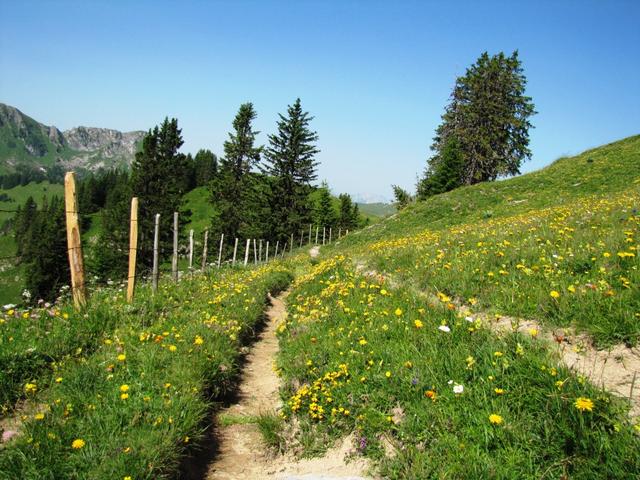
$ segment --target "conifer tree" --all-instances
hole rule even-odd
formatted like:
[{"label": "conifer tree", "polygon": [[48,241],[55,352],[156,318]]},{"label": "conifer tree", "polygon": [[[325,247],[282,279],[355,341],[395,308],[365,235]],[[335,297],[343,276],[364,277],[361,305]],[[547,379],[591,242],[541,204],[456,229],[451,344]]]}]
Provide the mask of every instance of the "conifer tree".
[{"label": "conifer tree", "polygon": [[350,195],[346,194],[340,194],[339,197],[340,202],[338,222],[338,226],[344,230],[356,228],[357,223],[355,222],[354,213],[354,209],[357,209],[357,205],[352,202]]},{"label": "conifer tree", "polygon": [[[422,182],[429,183],[418,187],[421,198],[435,191],[454,188],[459,185],[467,185],[494,180],[501,176],[518,174],[522,161],[530,158],[529,139],[530,117],[536,113],[531,98],[525,95],[526,79],[516,50],[510,57],[502,53],[490,57],[485,51],[462,77],[457,78],[449,103],[443,115],[431,148],[434,152]],[[464,165],[458,173],[458,162]],[[433,176],[439,177],[430,182]]]},{"label": "conifer tree", "polygon": [[319,151],[314,144],[318,139],[316,132],[310,130],[309,125],[313,117],[302,110],[300,98],[287,108],[287,116],[280,114],[277,124],[278,133],[269,135],[269,145],[265,152],[265,161],[262,167],[264,173],[274,178],[270,198],[271,211],[270,234],[271,238],[283,240],[291,233],[300,231],[303,225],[308,224],[311,216],[308,199],[311,188],[310,184],[317,178],[316,172],[317,162],[314,157]]},{"label": "conifer tree", "polygon": [[323,182],[319,190],[319,196],[316,205],[314,218],[315,217],[315,224],[321,228],[325,227],[327,228],[334,227],[337,219],[337,215],[334,208],[329,188],[326,182]]},{"label": "conifer tree", "polygon": [[259,132],[253,130],[252,123],[256,116],[252,103],[246,103],[241,105],[233,123],[233,132],[229,134],[229,138],[224,144],[225,157],[220,160],[217,175],[211,185],[211,201],[214,206],[215,211],[212,221],[212,230],[217,233],[223,233],[229,238],[239,237],[248,234],[247,230],[252,224],[258,214],[253,207],[256,201],[251,169],[259,162],[262,148],[254,146],[256,136]]},{"label": "conifer tree", "polygon": [[209,184],[217,174],[218,166],[218,160],[215,154],[214,154],[209,150],[201,149],[196,154],[194,158],[195,170],[195,180],[196,186],[205,186]]},{"label": "conifer tree", "polygon": [[[177,119],[165,119],[162,124],[149,131],[143,140],[142,150],[138,152],[132,166],[131,177],[132,195],[139,197],[139,227],[138,260],[143,267],[151,267],[153,259],[153,235],[155,214],[159,213],[161,217],[159,242],[161,258],[167,258],[172,251],[173,225],[173,212],[179,211],[183,202],[182,197],[185,192],[184,174],[188,169],[185,155],[178,152],[183,142]],[[187,215],[181,215],[181,226],[188,221]]]}]

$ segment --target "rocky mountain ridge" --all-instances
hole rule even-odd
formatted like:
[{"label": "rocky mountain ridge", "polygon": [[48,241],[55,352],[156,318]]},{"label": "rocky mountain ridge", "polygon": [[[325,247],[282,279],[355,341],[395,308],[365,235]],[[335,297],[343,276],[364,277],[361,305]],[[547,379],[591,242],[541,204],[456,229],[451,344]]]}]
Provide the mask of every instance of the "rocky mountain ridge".
[{"label": "rocky mountain ridge", "polygon": [[0,173],[8,173],[21,169],[37,169],[46,170],[54,166],[66,168],[79,168],[92,171],[102,168],[129,166],[133,160],[145,133],[144,131],[122,132],[111,129],[79,126],[62,132],[54,126],[44,125],[12,106],[0,103]]}]

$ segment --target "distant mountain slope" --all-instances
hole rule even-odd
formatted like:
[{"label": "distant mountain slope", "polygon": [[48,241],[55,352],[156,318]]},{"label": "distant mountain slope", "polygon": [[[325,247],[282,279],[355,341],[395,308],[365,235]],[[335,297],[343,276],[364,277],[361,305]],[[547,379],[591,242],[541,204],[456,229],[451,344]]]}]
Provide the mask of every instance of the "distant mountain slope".
[{"label": "distant mountain slope", "polygon": [[364,214],[371,217],[386,217],[396,213],[397,210],[393,203],[388,203],[379,202],[373,203],[362,203],[358,202],[359,210]]},{"label": "distant mountain slope", "polygon": [[99,128],[78,127],[62,132],[54,126],[47,126],[38,122],[14,107],[0,103],[0,173],[9,173],[22,168],[46,170],[56,165],[66,168],[72,167],[77,169],[96,170],[101,167],[110,167],[130,164],[133,159],[145,132],[137,131],[123,133],[115,130]]}]

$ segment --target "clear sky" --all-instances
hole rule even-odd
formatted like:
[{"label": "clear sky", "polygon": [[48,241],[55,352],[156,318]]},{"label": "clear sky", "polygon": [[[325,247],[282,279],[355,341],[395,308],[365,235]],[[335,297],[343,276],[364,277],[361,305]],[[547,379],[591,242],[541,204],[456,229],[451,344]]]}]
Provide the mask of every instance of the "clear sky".
[{"label": "clear sky", "polygon": [[417,176],[425,167],[431,140],[455,80],[485,50],[491,53],[518,50],[538,114],[532,119],[536,128],[530,132],[533,159],[523,165],[523,172],[539,168],[562,156],[640,132],[640,1],[506,1],[500,2],[318,1],[262,2],[152,1],[60,1],[0,0],[0,102],[8,103],[41,122],[64,129],[80,125],[144,131],[168,116],[178,117],[188,153],[206,147],[222,155],[222,146],[239,104],[250,100],[255,105],[261,144],[275,128],[276,116],[299,96],[305,109],[315,116],[312,126],[320,134],[319,177],[328,181],[335,193],[391,198],[391,183],[413,190]]}]

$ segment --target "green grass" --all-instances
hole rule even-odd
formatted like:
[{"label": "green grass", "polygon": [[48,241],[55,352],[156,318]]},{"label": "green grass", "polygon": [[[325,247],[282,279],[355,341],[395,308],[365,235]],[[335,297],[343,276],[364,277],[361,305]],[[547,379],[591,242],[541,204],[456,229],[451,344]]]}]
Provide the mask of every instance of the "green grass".
[{"label": "green grass", "polygon": [[[621,343],[635,346],[640,338],[640,285],[638,242],[640,234],[640,135],[558,161],[541,171],[508,180],[464,187],[413,205],[399,213],[322,250],[320,261],[298,261],[298,277],[289,298],[289,318],[279,329],[281,352],[278,365],[283,378],[287,420],[296,419],[299,441],[311,453],[322,451],[333,439],[355,431],[359,437],[358,452],[375,460],[385,478],[629,478],[640,476],[640,424],[629,422],[627,400],[614,397],[565,367],[543,341],[524,333],[496,333],[467,318],[466,311],[537,319],[546,328],[569,327],[589,334],[598,345]],[[583,398],[592,409],[579,410]],[[462,393],[453,392],[456,385],[463,385]]]},{"label": "green grass", "polygon": [[183,210],[191,210],[192,213],[190,222],[186,227],[186,231],[193,229],[196,235],[200,235],[203,232],[211,227],[211,218],[213,214],[213,207],[209,201],[210,195],[209,191],[207,187],[198,187],[184,195],[184,205]]},{"label": "green grass", "polygon": [[[632,426],[625,421],[626,402],[609,395],[557,363],[544,342],[517,333],[499,336],[477,323],[469,323],[444,303],[431,305],[408,285],[392,288],[379,280],[358,276],[351,261],[340,256],[319,263],[310,274],[298,278],[289,297],[289,320],[279,327],[281,350],[278,366],[284,380],[285,415],[300,421],[300,442],[312,449],[341,435],[357,432],[360,453],[376,460],[384,478],[540,478],[546,474],[551,478],[629,478],[640,473],[639,439]],[[575,405],[580,397],[593,401],[593,411],[580,411]],[[384,442],[396,449],[397,455],[385,455]],[[492,425],[493,414],[502,423]],[[463,392],[454,393],[459,384]]]},{"label": "green grass", "polygon": [[[122,293],[112,292],[110,299],[93,298],[92,302],[109,306],[115,319],[115,330],[104,329],[99,346],[92,352],[78,353],[55,363],[49,379],[32,381],[38,386],[34,397],[28,399],[42,415],[30,414],[24,423],[20,437],[0,450],[0,471],[4,478],[123,478],[127,476],[138,479],[173,478],[183,455],[202,438],[213,400],[233,387],[238,369],[241,344],[262,317],[269,291],[275,293],[285,288],[291,275],[273,264],[259,269],[219,271],[213,278],[190,277],[177,284],[165,283],[155,297],[145,288],[139,289],[137,299],[131,307],[123,303]],[[81,314],[68,323],[66,328],[68,337],[78,337]]]},{"label": "green grass", "polygon": [[359,208],[361,213],[369,217],[378,217],[382,218],[387,217],[393,214],[397,211],[396,207],[392,204],[388,203],[358,203]]}]

